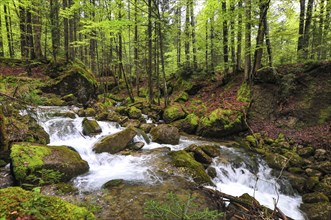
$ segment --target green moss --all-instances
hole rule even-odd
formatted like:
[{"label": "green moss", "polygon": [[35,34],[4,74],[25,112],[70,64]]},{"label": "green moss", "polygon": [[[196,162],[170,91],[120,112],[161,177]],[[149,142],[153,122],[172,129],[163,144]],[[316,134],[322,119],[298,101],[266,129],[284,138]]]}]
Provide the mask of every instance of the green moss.
[{"label": "green moss", "polygon": [[177,120],[180,119],[184,118],[186,115],[186,113],[185,113],[180,105],[173,105],[166,108],[163,115],[163,120],[164,118],[165,122],[169,123]]},{"label": "green moss", "polygon": [[171,156],[174,166],[179,167],[184,167],[192,176],[192,177],[197,183],[202,184],[212,184],[210,178],[206,172],[202,164],[198,162],[187,152],[183,150],[178,150],[180,151],[173,151],[169,152],[170,157]]},{"label": "green moss", "polygon": [[184,92],[184,91],[180,93],[175,100],[175,102],[186,102],[188,100],[189,96],[186,92]]},{"label": "green moss", "polygon": [[202,121],[202,125],[207,126],[212,126],[214,123],[219,122],[223,125],[224,125],[224,128],[227,129],[232,127],[236,124],[241,122],[242,113],[229,110],[230,109],[221,109],[219,108],[210,113],[211,114],[207,117],[202,118],[201,123]]},{"label": "green moss", "polygon": [[86,219],[90,220],[96,218],[91,213],[84,208],[77,206],[60,199],[56,197],[47,196],[43,195],[36,191],[34,192],[26,191],[18,187],[11,187],[0,190],[0,218],[11,219],[15,219],[20,217],[29,216],[33,216],[34,219],[48,219],[67,220]]},{"label": "green moss", "polygon": [[199,122],[199,117],[194,114],[190,114],[186,116],[185,120],[186,120],[193,126],[197,126]]},{"label": "green moss", "polygon": [[321,124],[325,123],[327,121],[331,118],[331,106],[327,106],[329,107],[320,110],[319,119],[318,123]]},{"label": "green moss", "polygon": [[246,102],[250,102],[251,90],[249,84],[247,82],[243,82],[245,83],[242,83],[238,91],[237,92],[237,101]]},{"label": "green moss", "polygon": [[21,143],[19,144],[14,144],[11,149],[11,155],[15,176],[15,178],[19,181],[23,181],[27,176],[30,173],[36,170],[41,168],[44,163],[43,161],[44,157],[50,154],[51,152],[52,151],[48,148],[43,146],[33,145],[29,143]]},{"label": "green moss", "polygon": [[128,111],[128,114],[131,119],[138,119],[142,118],[142,114],[141,110],[135,107],[136,106],[131,106]]}]

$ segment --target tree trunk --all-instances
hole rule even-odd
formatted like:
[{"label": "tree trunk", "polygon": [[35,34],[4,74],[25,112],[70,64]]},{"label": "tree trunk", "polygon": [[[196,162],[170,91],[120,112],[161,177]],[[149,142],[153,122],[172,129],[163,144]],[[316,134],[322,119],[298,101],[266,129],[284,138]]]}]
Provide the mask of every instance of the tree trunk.
[{"label": "tree trunk", "polygon": [[189,32],[190,26],[190,0],[186,0],[186,11],[185,28],[185,53],[186,61],[185,66],[189,67],[190,65],[190,30]]},{"label": "tree trunk", "polygon": [[271,44],[270,40],[269,27],[267,20],[267,19],[268,18],[264,19],[265,33],[266,43],[268,55],[269,65],[269,67],[273,67],[273,62],[272,51]]},{"label": "tree trunk", "polygon": [[136,79],[136,88],[137,96],[141,95],[139,93],[140,76],[139,71],[139,60],[138,41],[138,5],[137,6],[138,2],[139,1],[135,0],[134,3],[134,20],[135,24],[134,29],[134,63]]},{"label": "tree trunk", "polygon": [[234,0],[230,1],[230,12],[232,16],[231,15],[230,24],[230,32],[231,38],[230,42],[231,48],[231,60],[232,72],[235,72],[236,68],[235,50],[235,29],[234,25],[235,21],[234,12],[235,8],[234,1],[232,1]]},{"label": "tree trunk", "polygon": [[[75,48],[70,44],[77,40],[76,23],[77,17],[77,13],[75,12],[72,18],[69,19],[69,59],[74,60],[75,58]],[[74,4],[73,0],[68,0],[68,6],[70,7]]]},{"label": "tree trunk", "polygon": [[4,48],[3,41],[2,32],[3,34],[2,29],[2,19],[0,15],[0,57],[4,57]]},{"label": "tree trunk", "polygon": [[299,26],[298,35],[299,33],[298,44],[297,49],[299,61],[302,58],[303,52],[302,50],[304,45],[304,35],[305,17],[305,10],[306,0],[300,0],[300,11],[299,22]]},{"label": "tree trunk", "polygon": [[323,47],[324,41],[324,35],[323,37],[324,31],[324,22],[325,4],[325,0],[321,0],[320,3],[319,23],[319,34],[318,41],[319,43],[318,48],[318,52],[317,57],[318,55],[318,60],[321,60],[322,56]]},{"label": "tree trunk", "polygon": [[154,104],[153,88],[152,75],[153,75],[152,62],[153,57],[152,56],[152,16],[152,0],[148,0],[148,70],[147,68],[148,74],[148,79],[149,97],[149,105]]},{"label": "tree trunk", "polygon": [[[63,20],[64,30],[63,28],[64,40],[64,50],[66,62],[70,61],[69,60],[69,23],[68,18],[64,17]],[[67,6],[68,8],[68,4],[67,0],[63,0],[63,5],[62,5],[63,10],[66,10]]]},{"label": "tree trunk", "polygon": [[[327,41],[328,37],[329,27],[330,29],[331,15],[331,0],[327,0],[326,9],[325,24],[324,29],[324,33],[323,35],[324,41]],[[330,49],[327,45],[323,45],[322,58],[323,59],[327,59],[328,51],[329,53]]]},{"label": "tree trunk", "polygon": [[215,37],[214,32],[214,17],[213,15],[210,19],[210,46],[211,50],[210,48],[211,58],[211,71],[214,72],[215,70],[215,65],[217,64],[215,51],[214,40]]},{"label": "tree trunk", "polygon": [[193,60],[193,67],[195,71],[198,68],[197,59],[196,38],[195,29],[194,12],[194,1],[192,0],[190,0],[190,8],[191,20],[191,24],[192,44]]},{"label": "tree trunk", "polygon": [[222,3],[223,22],[223,51],[224,69],[225,73],[228,73],[229,67],[229,63],[228,40],[228,30],[227,15],[227,11],[226,0],[223,0]]},{"label": "tree trunk", "polygon": [[57,58],[58,52],[60,48],[60,39],[59,16],[59,10],[60,6],[58,0],[50,0],[50,17],[51,27],[52,45],[52,53],[55,64],[57,62]]},{"label": "tree trunk", "polygon": [[246,81],[250,81],[251,77],[251,13],[252,5],[251,7],[252,1],[250,0],[246,0],[246,2],[245,7],[246,7],[245,11],[246,17],[245,36],[245,61],[244,78]]},{"label": "tree trunk", "polygon": [[254,55],[253,71],[252,74],[253,76],[257,71],[257,70],[261,68],[262,62],[263,49],[263,45],[266,28],[265,23],[267,22],[265,21],[267,18],[267,13],[269,6],[270,0],[264,2],[264,0],[260,0],[260,11],[259,24],[258,31],[256,39],[256,47]]},{"label": "tree trunk", "polygon": [[[91,69],[93,73],[97,74],[96,54],[97,45],[96,36],[96,31],[94,28],[91,33],[90,39],[90,43],[89,47],[90,51],[90,62]],[[90,2],[93,6],[93,9],[91,14],[91,18],[94,22],[95,18],[95,0],[90,0]]]},{"label": "tree trunk", "polygon": [[12,31],[11,18],[9,9],[10,8],[5,5],[4,6],[5,21],[7,36],[8,46],[10,57],[13,58],[14,56],[13,40],[12,35]]},{"label": "tree trunk", "polygon": [[33,6],[34,4],[35,11],[33,15],[33,31],[34,49],[36,59],[42,59],[42,48],[41,44],[42,28],[41,18],[40,13],[41,9],[41,4],[39,0],[37,1],[33,1]]},{"label": "tree trunk", "polygon": [[24,60],[25,59],[28,57],[27,45],[26,36],[26,9],[24,7],[20,6],[19,9],[20,31],[20,36],[21,52],[21,56]]},{"label": "tree trunk", "polygon": [[177,57],[177,67],[179,68],[181,64],[181,8],[180,3],[177,3],[176,10],[177,33],[177,43],[176,47]]},{"label": "tree trunk", "polygon": [[[241,69],[241,62],[242,44],[242,14],[240,11],[238,14],[238,25],[237,42],[237,54],[236,59],[237,57],[236,66],[236,71],[242,70]],[[242,8],[242,0],[239,0],[238,5],[239,10],[243,9]]]},{"label": "tree trunk", "polygon": [[304,31],[303,48],[303,58],[308,58],[309,53],[309,49],[310,33],[311,35],[310,31],[312,19],[313,11],[313,6],[314,0],[308,0],[307,10],[306,14],[306,18]]},{"label": "tree trunk", "polygon": [[33,60],[36,56],[35,57],[34,46],[33,36],[32,23],[32,19],[31,8],[28,8],[26,12],[26,21],[27,23],[26,27],[27,31],[26,38],[28,48],[28,57]]},{"label": "tree trunk", "polygon": [[208,26],[208,19],[207,19],[205,24],[206,26],[206,30],[205,28],[206,33],[205,34],[205,45],[206,43],[205,52],[205,63],[206,69],[208,72],[209,68],[209,64],[208,62],[209,56],[209,50],[208,45],[209,47],[208,43],[209,39],[208,31],[209,33]]}]

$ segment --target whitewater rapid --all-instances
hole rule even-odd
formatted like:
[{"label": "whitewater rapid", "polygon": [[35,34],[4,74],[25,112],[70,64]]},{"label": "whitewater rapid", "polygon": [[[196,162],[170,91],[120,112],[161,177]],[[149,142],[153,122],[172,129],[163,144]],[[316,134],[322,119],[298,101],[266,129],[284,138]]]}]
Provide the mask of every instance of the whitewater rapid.
[{"label": "whitewater rapid", "polygon": [[[67,107],[39,107],[36,111],[36,117],[38,122],[50,136],[50,144],[55,146],[64,145],[73,147],[81,156],[85,160],[89,163],[90,168],[89,172],[74,179],[73,182],[81,191],[90,191],[99,190],[107,181],[115,179],[122,179],[130,181],[147,182],[152,183],[156,179],[150,171],[154,168],[148,162],[152,159],[150,154],[146,154],[142,153],[136,156],[128,155],[113,155],[106,153],[97,154],[92,151],[93,145],[103,137],[124,130],[118,123],[97,121],[102,129],[102,134],[91,137],[82,135],[82,123],[83,117],[68,118],[64,117],[56,117],[52,116],[51,112],[66,112],[74,110]],[[231,148],[220,146],[221,151],[229,158],[227,164],[219,158],[215,158],[211,166],[215,168],[217,175],[213,180],[217,190],[235,196],[239,196],[246,192],[255,198],[262,204],[272,209],[276,200],[277,206],[287,215],[295,219],[300,220],[304,218],[298,207],[302,201],[301,197],[293,192],[289,184],[271,175],[271,169],[267,166],[263,160],[259,159],[257,167],[251,167],[244,162],[249,159],[242,151]],[[142,151],[166,146],[173,150],[180,150],[194,143],[203,142],[184,137],[181,137],[179,145],[163,145],[153,142],[147,144],[142,137],[136,136],[135,141],[144,141],[145,145]],[[242,158],[242,163],[238,163],[230,160]]]}]

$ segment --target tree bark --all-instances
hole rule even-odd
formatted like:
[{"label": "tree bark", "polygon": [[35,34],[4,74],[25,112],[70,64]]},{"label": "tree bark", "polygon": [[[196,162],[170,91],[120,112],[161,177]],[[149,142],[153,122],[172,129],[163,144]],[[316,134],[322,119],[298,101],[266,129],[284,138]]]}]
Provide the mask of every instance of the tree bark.
[{"label": "tree bark", "polygon": [[208,45],[209,38],[208,31],[209,33],[208,26],[208,19],[207,19],[205,24],[206,26],[205,33],[206,31],[205,36],[205,45],[206,43],[205,52],[205,63],[206,69],[208,72],[209,68],[209,61],[208,63],[209,55],[209,47],[208,49],[209,43]]},{"label": "tree bark", "polygon": [[302,57],[302,55],[303,51],[302,51],[304,44],[304,35],[305,17],[305,10],[306,0],[300,0],[300,8],[299,25],[298,35],[299,34],[298,40],[298,44],[297,49],[299,61]]},{"label": "tree bark", "polygon": [[197,60],[197,56],[196,39],[195,29],[194,12],[194,1],[192,0],[190,0],[190,6],[191,22],[191,26],[192,44],[193,60],[193,67],[195,71],[198,67]]},{"label": "tree bark", "polygon": [[3,41],[2,32],[3,34],[2,29],[2,19],[0,15],[0,57],[4,57],[4,48]]},{"label": "tree bark", "polygon": [[230,34],[231,38],[230,42],[231,52],[231,60],[232,72],[235,72],[236,68],[235,47],[235,29],[234,25],[235,21],[234,13],[235,9],[235,4],[233,0],[231,0],[230,3],[230,12],[232,16],[231,15],[230,24]]},{"label": "tree bark", "polygon": [[177,57],[177,67],[179,68],[181,64],[181,8],[180,3],[177,3],[176,8],[176,16],[177,32],[177,43],[176,47]]},{"label": "tree bark", "polygon": [[28,57],[32,60],[36,58],[34,50],[33,32],[32,27],[32,19],[31,8],[29,7],[26,12],[26,27],[27,31],[26,38],[27,43]]},{"label": "tree bark", "polygon": [[211,71],[214,72],[215,70],[215,66],[217,61],[216,58],[214,42],[215,35],[214,30],[214,17],[213,15],[210,19],[210,46],[211,50],[210,48],[211,58]]},{"label": "tree bark", "polygon": [[227,11],[226,0],[223,0],[222,3],[223,22],[223,51],[224,69],[225,73],[228,73],[229,67],[229,59],[228,42],[228,22],[226,16],[227,18]]},{"label": "tree bark", "polygon": [[50,17],[51,27],[52,45],[52,53],[55,64],[57,62],[57,58],[58,52],[60,48],[60,39],[59,16],[59,10],[60,6],[58,0],[50,0]]},{"label": "tree bark", "polygon": [[42,26],[40,13],[41,11],[41,4],[39,0],[37,1],[33,1],[33,6],[34,4],[35,11],[33,15],[33,31],[34,49],[36,59],[42,59],[43,55],[42,54],[41,37],[42,33]]},{"label": "tree bark", "polygon": [[[242,44],[242,14],[240,11],[238,14],[238,25],[237,42],[237,54],[236,59],[237,57],[236,66],[236,71],[242,70],[241,69],[241,62]],[[242,8],[242,0],[239,0],[238,5],[238,9],[241,10]]]},{"label": "tree bark", "polygon": [[21,53],[21,57],[24,59],[28,58],[27,44],[26,37],[26,9],[24,7],[20,6],[19,9],[19,18],[20,22],[19,27],[20,25],[20,35]]},{"label": "tree bark", "polygon": [[152,54],[152,14],[152,0],[148,0],[148,40],[148,70],[147,68],[148,74],[148,80],[149,98],[149,105],[154,104],[153,87],[152,74],[153,76],[152,59],[153,59]]},{"label": "tree bark", "polygon": [[246,7],[245,11],[246,17],[245,36],[245,61],[244,78],[246,81],[250,81],[251,77],[251,13],[252,5],[251,7],[252,1],[250,0],[246,0],[246,2],[245,7]]},{"label": "tree bark", "polygon": [[12,29],[10,12],[9,7],[8,8],[5,4],[4,6],[5,22],[7,35],[8,47],[9,53],[11,58],[15,57],[14,56],[13,40],[12,35]]},{"label": "tree bark", "polygon": [[304,30],[303,47],[303,58],[308,58],[309,53],[309,49],[310,33],[311,35],[310,31],[312,19],[313,11],[313,6],[314,0],[308,0],[307,10],[306,14],[306,18]]},{"label": "tree bark", "polygon": [[[64,17],[63,20],[63,24],[64,30],[63,28],[64,40],[64,50],[66,62],[68,62],[70,58],[69,57],[69,23],[68,18]],[[67,0],[63,0],[63,4],[62,6],[63,10],[66,10],[67,6],[68,8],[68,4]]]},{"label": "tree bark", "polygon": [[271,44],[270,40],[269,27],[267,20],[267,19],[268,18],[264,19],[265,33],[266,42],[268,57],[269,63],[269,67],[273,67],[273,60],[272,51]]},{"label": "tree bark", "polygon": [[139,60],[138,39],[139,35],[138,30],[138,1],[136,0],[134,0],[134,23],[135,21],[134,30],[134,62],[136,81],[136,92],[138,97],[139,95],[139,86],[140,82],[139,65]]},{"label": "tree bark", "polygon": [[185,66],[189,67],[190,65],[190,30],[189,32],[190,26],[190,0],[186,0],[186,8],[185,31],[185,53],[186,61]]}]

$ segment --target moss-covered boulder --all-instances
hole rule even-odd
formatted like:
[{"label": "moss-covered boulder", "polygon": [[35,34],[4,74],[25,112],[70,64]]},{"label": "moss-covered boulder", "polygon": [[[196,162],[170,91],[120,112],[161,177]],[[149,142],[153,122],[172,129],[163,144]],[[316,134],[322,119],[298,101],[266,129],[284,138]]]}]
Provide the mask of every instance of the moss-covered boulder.
[{"label": "moss-covered boulder", "polygon": [[275,153],[269,153],[266,157],[266,161],[268,165],[272,168],[280,170],[288,167],[288,158],[282,155]]},{"label": "moss-covered boulder", "polygon": [[128,114],[129,118],[133,119],[137,119],[139,120],[143,119],[142,113],[141,110],[134,106],[131,106],[128,111]]},{"label": "moss-covered boulder", "polygon": [[8,142],[7,138],[6,129],[5,120],[6,120],[4,115],[2,111],[2,106],[0,106],[0,152],[3,151],[7,151],[8,149]]},{"label": "moss-covered boulder", "polygon": [[43,92],[49,93],[53,93],[61,96],[62,97],[72,93],[76,97],[78,102],[86,106],[90,99],[95,98],[96,91],[97,87],[97,82],[94,76],[83,64],[75,63],[62,63],[53,63],[49,65],[47,72],[50,76],[54,78],[45,86],[41,88]]},{"label": "moss-covered boulder", "polygon": [[127,128],[121,131],[111,135],[105,137],[98,142],[94,145],[93,150],[97,153],[107,152],[113,154],[117,153],[125,149],[137,134],[136,130],[132,127],[127,127]]},{"label": "moss-covered boulder", "polygon": [[85,118],[84,118],[82,122],[83,132],[84,135],[94,135],[98,134],[102,132],[102,130],[100,126],[97,122],[96,120],[92,120]]},{"label": "moss-covered boulder", "polygon": [[318,192],[313,192],[315,193],[308,193],[303,195],[302,198],[303,202],[306,203],[314,203],[325,202],[329,202],[329,200],[327,196],[322,193]]},{"label": "moss-covered boulder", "polygon": [[331,161],[325,161],[321,162],[316,165],[316,169],[319,170],[325,174],[331,174]]},{"label": "moss-covered boulder", "polygon": [[187,173],[191,175],[194,181],[199,184],[212,184],[211,180],[209,176],[206,172],[202,164],[196,161],[191,154],[183,150],[178,150],[180,151],[173,151],[169,152],[170,157],[171,157],[173,165],[177,167],[184,168]]},{"label": "moss-covered boulder", "polygon": [[170,123],[177,120],[185,118],[186,114],[187,115],[185,111],[183,109],[181,105],[177,104],[176,105],[172,105],[168,107],[164,110],[163,117],[163,118],[166,123]]},{"label": "moss-covered boulder", "polygon": [[295,174],[287,172],[284,172],[283,175],[291,184],[293,188],[297,190],[297,191],[301,193],[305,192],[306,188],[307,188],[306,183],[307,185],[307,178],[306,178],[302,175]]},{"label": "moss-covered boulder", "polygon": [[202,145],[200,146],[203,151],[209,156],[213,158],[216,157],[220,156],[221,154],[220,148],[219,145],[215,144],[210,144],[206,145]]},{"label": "moss-covered boulder", "polygon": [[204,152],[201,147],[194,144],[193,144],[183,149],[186,151],[192,153],[195,160],[203,164],[211,164],[212,162],[212,157],[211,157]]},{"label": "moss-covered boulder", "polygon": [[175,102],[186,102],[188,100],[189,96],[187,93],[188,92],[183,91],[175,98]]},{"label": "moss-covered boulder", "polygon": [[305,203],[301,204],[300,209],[304,212],[305,212],[309,220],[330,220],[331,212],[331,203],[327,202],[321,202],[319,203]]},{"label": "moss-covered boulder", "polygon": [[71,149],[65,146],[49,146],[22,142],[13,144],[11,148],[11,155],[10,153],[12,171],[15,178],[19,184],[35,184],[39,185],[61,181],[68,181],[71,179],[88,171],[89,167],[88,163],[82,159],[78,153]]},{"label": "moss-covered boulder", "polygon": [[161,124],[151,129],[150,133],[152,137],[152,141],[162,144],[171,144],[175,145],[179,143],[179,139],[180,137],[179,132],[177,128],[173,126],[164,124]]},{"label": "moss-covered boulder", "polygon": [[241,112],[227,109],[222,109],[218,108],[210,113],[208,116],[201,118],[198,126],[197,133],[197,134],[205,137],[209,137],[218,138],[226,136],[233,134],[238,133],[246,129],[244,122],[243,115]]},{"label": "moss-covered boulder", "polygon": [[142,123],[139,128],[143,131],[147,133],[149,133],[154,126],[155,128],[155,125],[151,123]]},{"label": "moss-covered boulder", "polygon": [[83,219],[90,220],[95,219],[94,215],[85,208],[79,207],[60,199],[60,198],[48,196],[43,195],[38,192],[33,192],[24,190],[18,187],[8,187],[10,188],[0,189],[0,219],[46,219],[69,220]]},{"label": "moss-covered boulder", "polygon": [[192,114],[187,115],[184,119],[176,121],[174,124],[174,126],[178,127],[180,130],[188,134],[195,134],[196,130],[198,126],[199,121],[199,117],[192,113]]},{"label": "moss-covered boulder", "polygon": [[312,147],[306,147],[299,149],[297,153],[298,153],[299,156],[304,157],[308,157],[313,156],[313,155],[315,151],[316,150]]}]

